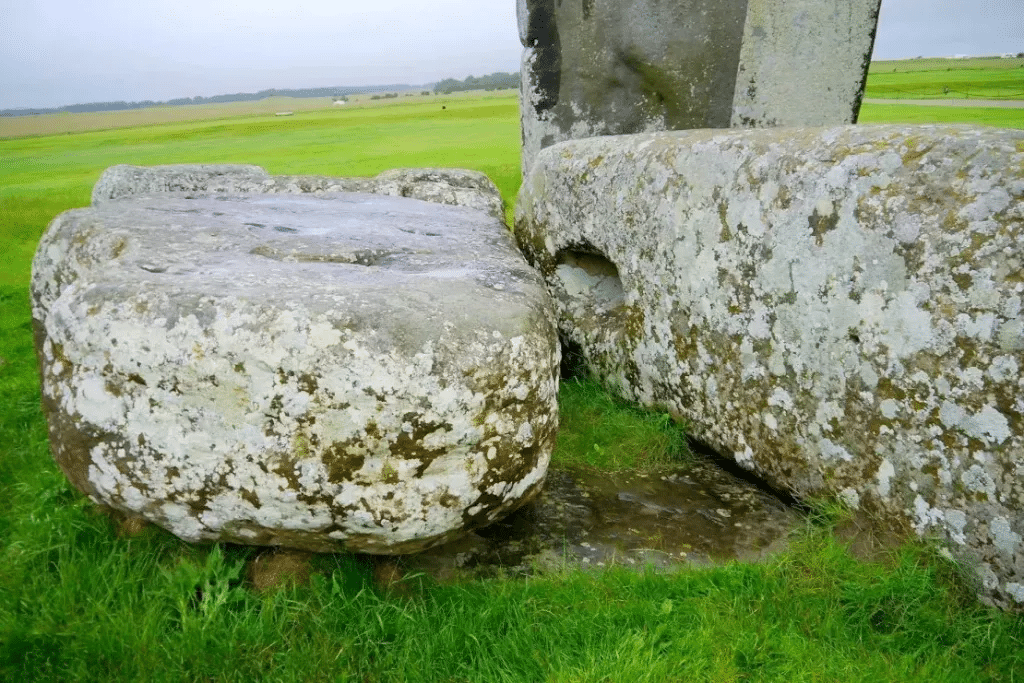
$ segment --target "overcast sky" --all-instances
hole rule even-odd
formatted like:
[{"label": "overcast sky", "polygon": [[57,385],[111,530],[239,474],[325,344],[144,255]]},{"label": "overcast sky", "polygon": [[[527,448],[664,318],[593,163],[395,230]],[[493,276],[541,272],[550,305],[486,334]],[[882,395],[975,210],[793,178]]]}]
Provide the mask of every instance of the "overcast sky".
[{"label": "overcast sky", "polygon": [[[520,53],[513,0],[85,0],[0,0],[0,107],[50,107],[84,102],[155,100],[287,88],[406,83],[414,85],[499,71],[518,71]],[[992,54],[1024,52],[1024,0],[883,0],[875,58]]]}]

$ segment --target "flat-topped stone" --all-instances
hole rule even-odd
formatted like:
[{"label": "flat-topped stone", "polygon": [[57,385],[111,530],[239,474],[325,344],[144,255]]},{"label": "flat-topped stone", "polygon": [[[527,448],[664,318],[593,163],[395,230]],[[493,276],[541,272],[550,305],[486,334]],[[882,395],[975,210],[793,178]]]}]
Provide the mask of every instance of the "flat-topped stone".
[{"label": "flat-topped stone", "polygon": [[591,369],[628,398],[668,409],[689,422],[694,435],[785,489],[807,497],[833,496],[907,532],[938,536],[977,572],[980,593],[999,606],[1024,609],[1024,261],[1024,132],[965,126],[849,126],[825,129],[704,130],[575,140],[544,149],[524,181],[516,210],[516,236],[529,259],[542,271],[553,295],[563,336],[580,346]]},{"label": "flat-topped stone", "polygon": [[95,501],[152,521],[186,540],[281,545],[317,551],[414,552],[490,523],[528,500],[542,485],[557,427],[558,346],[548,296],[500,221],[478,210],[368,194],[191,196],[173,193],[130,197],[64,213],[55,219],[41,241],[33,266],[32,297],[44,403],[54,456],[73,484]]},{"label": "flat-topped stone", "polygon": [[484,173],[466,169],[424,168],[387,170],[374,177],[339,177],[304,175],[271,175],[262,167],[251,165],[214,164],[179,164],[151,166],[118,165],[106,169],[94,187],[92,194],[93,205],[137,195],[167,192],[300,194],[306,193],[357,192],[414,198],[437,203],[474,208],[504,220],[504,206],[499,190]]}]

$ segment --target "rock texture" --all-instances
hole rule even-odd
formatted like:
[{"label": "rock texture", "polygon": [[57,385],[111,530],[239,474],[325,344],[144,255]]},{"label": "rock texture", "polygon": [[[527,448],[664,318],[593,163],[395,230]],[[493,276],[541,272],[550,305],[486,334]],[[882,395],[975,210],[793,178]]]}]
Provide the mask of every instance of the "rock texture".
[{"label": "rock texture", "polygon": [[562,143],[542,152],[524,183],[517,207],[516,236],[529,259],[541,270],[556,302],[561,334],[581,347],[593,370],[633,401],[665,407],[691,422],[696,436],[777,484],[804,496],[832,496],[921,535],[937,535],[977,570],[981,592],[1003,607],[1024,608],[1024,274],[1020,244],[1024,227],[1024,132],[953,126],[880,126],[801,130],[697,131],[600,138]]},{"label": "rock texture", "polygon": [[292,175],[271,176],[262,167],[251,165],[211,165],[183,164],[145,167],[120,165],[107,168],[93,188],[92,205],[136,195],[167,192],[253,193],[290,194],[341,192],[360,192],[413,198],[437,203],[479,209],[504,221],[504,207],[500,192],[485,174],[467,169],[391,169],[371,178]]},{"label": "rock texture", "polygon": [[524,176],[539,150],[559,141],[595,136],[684,129],[842,124],[856,122],[872,48],[880,0],[706,0],[663,2],[659,0],[587,0],[568,2],[549,0],[518,0],[519,32],[524,49],[521,110]]},{"label": "rock texture", "polygon": [[[282,195],[189,195],[174,193],[131,197],[65,213],[54,220],[41,241],[33,266],[32,297],[44,403],[54,456],[76,487],[95,501],[156,523],[186,540],[276,545],[315,551],[352,550],[384,554],[414,552],[500,518],[533,496],[542,484],[557,429],[558,346],[549,298],[538,275],[525,264],[503,222],[474,209],[366,194]],[[259,176],[252,169],[204,170],[198,184]]]}]

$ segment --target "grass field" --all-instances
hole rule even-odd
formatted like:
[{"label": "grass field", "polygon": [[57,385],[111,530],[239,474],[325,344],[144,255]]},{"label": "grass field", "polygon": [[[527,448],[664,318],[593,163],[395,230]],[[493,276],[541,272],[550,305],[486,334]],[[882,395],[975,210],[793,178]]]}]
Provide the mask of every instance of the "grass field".
[{"label": "grass field", "polygon": [[870,67],[865,96],[871,98],[914,99],[1024,99],[1024,58],[995,58],[949,59],[932,58],[908,60],[873,62]]},{"label": "grass field", "polygon": [[[515,99],[505,97],[453,99],[442,111],[435,101],[391,101],[387,106],[309,111],[281,118],[252,115],[188,123],[166,123],[109,130],[0,140],[0,571],[0,680],[21,681],[682,681],[737,682],[1024,681],[1024,617],[1000,614],[977,603],[960,573],[929,544],[910,544],[870,562],[858,560],[831,533],[838,519],[823,509],[783,555],[761,565],[736,564],[675,574],[608,572],[601,574],[564,573],[524,580],[491,580],[442,587],[413,576],[400,596],[374,585],[368,563],[349,555],[323,556],[311,585],[260,596],[245,579],[244,565],[257,551],[237,546],[192,547],[154,528],[129,539],[71,488],[48,454],[45,424],[41,416],[28,303],[30,256],[47,222],[64,209],[88,205],[90,188],[105,167],[119,163],[241,162],[261,164],[273,173],[370,174],[398,166],[464,166],[488,173],[511,203],[519,184],[519,131]],[[662,418],[624,407],[584,380],[563,385],[559,462],[565,465],[638,466],[672,457],[681,450],[678,430]]]},{"label": "grass field", "polygon": [[1024,129],[1024,108],[937,106],[923,106],[895,102],[891,104],[873,103],[862,104],[859,120],[860,124],[902,123],[915,124],[938,123],[983,125],[1006,128]]},{"label": "grass field", "polygon": [[510,91],[475,91],[438,95],[423,95],[417,90],[410,92],[400,92],[397,99],[373,99],[373,94],[357,94],[349,96],[347,105],[334,106],[332,98],[308,98],[274,97],[253,101],[195,105],[164,106],[145,109],[103,112],[46,114],[14,117],[0,117],[0,139],[5,138],[80,132],[187,122],[196,123],[217,119],[239,118],[256,116],[270,118],[281,112],[298,112],[321,111],[341,108],[350,109],[376,108],[401,104],[429,103],[440,107],[458,103],[463,100],[508,99]]}]

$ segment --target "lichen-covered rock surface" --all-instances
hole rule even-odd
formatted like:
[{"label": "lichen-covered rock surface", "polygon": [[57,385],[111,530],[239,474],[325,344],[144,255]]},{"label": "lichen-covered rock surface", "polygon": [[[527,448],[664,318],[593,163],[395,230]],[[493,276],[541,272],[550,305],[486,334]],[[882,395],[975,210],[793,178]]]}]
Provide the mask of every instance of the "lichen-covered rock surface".
[{"label": "lichen-covered rock surface", "polygon": [[1024,608],[1024,268],[1024,132],[955,126],[851,127],[677,132],[571,141],[544,150],[524,183],[517,206],[516,235],[528,258],[540,269],[554,297],[562,335],[580,345],[592,369],[627,396],[643,404],[664,406],[691,422],[694,435],[799,496],[834,496],[908,531],[938,536],[976,569],[982,594],[1002,607]]},{"label": "lichen-covered rock surface", "polygon": [[73,484],[95,501],[153,522],[190,541],[225,541],[323,551],[344,549],[384,554],[414,552],[494,521],[529,499],[542,486],[557,427],[558,346],[550,300],[538,275],[525,263],[504,223],[480,211],[404,198],[352,193],[314,195],[188,195],[173,193],[130,197],[64,213],[53,221],[40,243],[33,267],[32,296],[44,404],[54,456]]},{"label": "lichen-covered rock surface", "polygon": [[120,164],[109,168],[101,175],[92,192],[92,205],[136,195],[167,192],[299,194],[308,193],[357,192],[414,198],[432,202],[478,209],[504,220],[503,202],[499,191],[485,174],[473,170],[436,168],[387,170],[374,177],[338,177],[299,175],[272,176],[261,167],[253,165],[235,165],[182,164],[144,167]]},{"label": "lichen-covered rock surface", "polygon": [[523,46],[521,108],[524,176],[540,149],[560,141],[596,136],[701,128],[835,125],[856,122],[873,45],[880,0],[676,0],[670,3],[659,0],[517,0],[519,35]]}]

